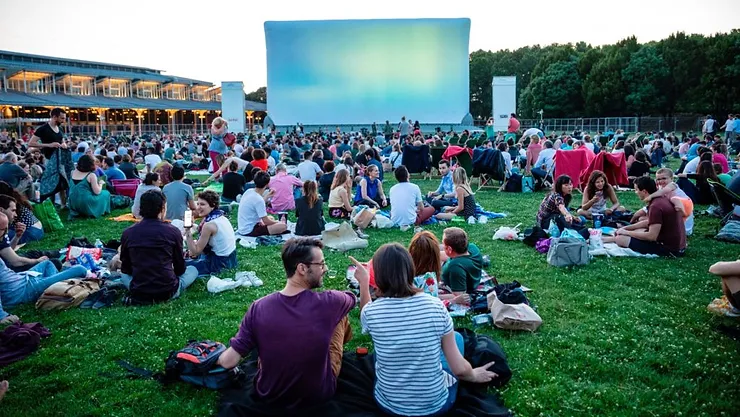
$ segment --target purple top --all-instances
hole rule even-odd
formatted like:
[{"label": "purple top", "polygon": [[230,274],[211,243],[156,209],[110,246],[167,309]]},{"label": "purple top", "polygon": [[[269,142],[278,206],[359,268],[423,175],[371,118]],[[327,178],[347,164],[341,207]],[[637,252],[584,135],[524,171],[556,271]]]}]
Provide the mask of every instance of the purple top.
[{"label": "purple top", "polygon": [[329,353],[330,341],[337,325],[356,304],[356,298],[352,293],[331,290],[320,292],[306,290],[292,297],[276,292],[254,302],[247,311],[236,335],[230,342],[230,346],[243,357],[253,349],[258,349],[260,364],[255,380],[255,387],[258,395],[269,402],[277,402],[289,408],[324,402],[334,395],[336,388],[336,379],[332,372]]}]

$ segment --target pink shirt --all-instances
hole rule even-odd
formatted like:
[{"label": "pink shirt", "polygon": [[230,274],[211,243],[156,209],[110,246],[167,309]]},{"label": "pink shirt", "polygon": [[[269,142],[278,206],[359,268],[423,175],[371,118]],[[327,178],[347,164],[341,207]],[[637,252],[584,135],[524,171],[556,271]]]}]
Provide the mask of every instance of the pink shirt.
[{"label": "pink shirt", "polygon": [[295,209],[295,202],[293,194],[293,187],[295,186],[302,187],[303,183],[296,177],[280,171],[276,176],[272,178],[269,184],[269,188],[274,191],[271,202],[272,211],[286,211]]},{"label": "pink shirt", "polygon": [[724,154],[718,153],[714,153],[712,158],[712,162],[715,163],[720,164],[722,168],[722,173],[726,173],[725,174],[729,172],[729,167],[728,162]]},{"label": "pink shirt", "polygon": [[509,119],[508,132],[509,133],[513,133],[517,131],[520,127],[520,123],[516,118],[512,117]]}]

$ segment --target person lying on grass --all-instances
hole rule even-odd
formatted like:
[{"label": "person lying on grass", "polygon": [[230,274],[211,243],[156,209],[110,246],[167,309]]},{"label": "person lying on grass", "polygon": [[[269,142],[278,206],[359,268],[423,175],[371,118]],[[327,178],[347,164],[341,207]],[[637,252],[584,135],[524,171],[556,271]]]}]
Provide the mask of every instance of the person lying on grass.
[{"label": "person lying on grass", "polygon": [[[594,170],[589,177],[588,183],[582,197],[581,207],[576,214],[586,217],[588,219],[592,219],[594,214],[601,214],[610,215],[615,211],[625,211],[624,207],[620,205],[619,201],[613,187],[608,182],[606,176],[602,171]],[[610,207],[607,207],[607,199],[612,203]]]},{"label": "person lying on grass", "polygon": [[[368,271],[361,263],[350,257],[356,267],[355,276],[360,286],[360,315],[363,333],[369,333],[375,346],[376,364],[376,375],[374,398],[380,409],[386,413],[396,416],[424,416],[445,414],[454,407],[458,388],[458,380],[476,383],[486,383],[497,377],[496,373],[487,370],[494,362],[475,369],[463,356],[464,348],[462,335],[453,331],[452,319],[439,299],[430,296],[414,286],[414,262],[408,251],[396,242],[382,245],[375,253],[372,261],[380,296],[376,301],[371,302]],[[419,356],[419,352],[424,352],[423,358]]]},{"label": "person lying on grass", "polygon": [[726,316],[733,317],[740,317],[740,260],[729,262],[718,262],[712,265],[709,269],[710,273],[720,276],[723,293],[726,297],[731,307],[731,309],[725,313]]},{"label": "person lying on grass", "polygon": [[[673,205],[667,197],[661,196],[651,200],[648,207],[647,229],[643,221],[618,229],[615,237],[607,236],[603,237],[603,243],[615,243],[621,247],[628,248],[643,254],[653,254],[661,256],[671,256],[678,257],[683,256],[686,246],[686,239],[685,228],[682,215],[676,211]],[[635,191],[638,197],[643,200],[657,191],[656,183],[649,177],[642,176],[634,180]]]},{"label": "person lying on grass", "polygon": [[[0,324],[7,324],[19,321],[18,317],[10,314],[3,309],[3,302],[5,308],[12,308],[23,303],[34,303],[48,287],[58,282],[68,279],[85,277],[88,272],[86,268],[80,265],[76,265],[62,272],[58,271],[52,262],[43,257],[28,271],[37,275],[26,273],[17,273],[7,267],[4,261],[0,260]],[[5,214],[0,213],[0,240],[5,241],[9,222]]]},{"label": "person lying on grass", "polygon": [[[234,368],[252,350],[258,348],[259,368],[254,380],[257,396],[266,402],[283,404],[287,409],[322,403],[332,398],[336,390],[336,379],[341,369],[343,345],[351,339],[352,333],[347,314],[356,306],[356,297],[352,293],[333,290],[313,291],[323,286],[323,278],[328,270],[323,254],[321,241],[308,238],[293,238],[284,244],[281,256],[287,279],[285,287],[280,291],[261,298],[251,304],[227,350],[218,358],[218,365],[228,369]],[[300,341],[299,348],[289,341]]]},{"label": "person lying on grass", "polygon": [[197,267],[199,276],[217,273],[224,269],[235,268],[237,264],[236,251],[236,241],[233,228],[229,220],[219,208],[220,198],[215,191],[203,191],[197,195],[196,210],[197,217],[204,218],[198,229],[199,239],[195,242],[191,230],[192,226],[186,228],[185,239],[190,256],[193,260],[185,262],[187,265]]}]

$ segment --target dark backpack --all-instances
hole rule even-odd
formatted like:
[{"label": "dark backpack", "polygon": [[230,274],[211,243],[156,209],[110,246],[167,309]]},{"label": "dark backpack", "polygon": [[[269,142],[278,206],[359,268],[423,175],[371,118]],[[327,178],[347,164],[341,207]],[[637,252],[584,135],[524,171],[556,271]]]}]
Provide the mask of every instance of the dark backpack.
[{"label": "dark backpack", "polygon": [[504,188],[504,192],[522,192],[522,175],[514,173],[512,173],[508,180],[507,179]]},{"label": "dark backpack", "polygon": [[549,236],[546,231],[536,225],[529,229],[524,230],[524,236],[523,243],[529,246],[535,247],[537,243],[540,239],[548,238]]},{"label": "dark backpack", "polygon": [[135,374],[145,377],[151,377],[165,384],[180,380],[194,385],[216,390],[229,387],[240,378],[242,374],[240,368],[226,369],[217,364],[218,358],[227,349],[222,343],[209,340],[199,341],[190,340],[185,347],[177,351],[172,351],[165,362],[165,372],[155,374],[150,371],[135,367],[124,361],[117,362],[123,367]]},{"label": "dark backpack", "polygon": [[499,388],[507,384],[512,377],[512,371],[508,364],[506,354],[498,343],[489,337],[482,335],[477,335],[474,331],[464,328],[457,328],[454,330],[463,336],[464,346],[464,358],[475,368],[491,362],[495,362],[488,370],[495,372],[498,376],[486,384],[486,386]]}]

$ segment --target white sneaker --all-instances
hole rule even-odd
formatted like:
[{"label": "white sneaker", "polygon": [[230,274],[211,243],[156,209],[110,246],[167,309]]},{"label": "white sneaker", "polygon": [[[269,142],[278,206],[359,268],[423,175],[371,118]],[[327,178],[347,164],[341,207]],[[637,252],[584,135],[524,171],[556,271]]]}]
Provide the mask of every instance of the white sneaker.
[{"label": "white sneaker", "polygon": [[264,285],[263,281],[258,278],[254,272],[250,271],[244,272],[238,272],[235,277],[236,281],[241,283],[242,286],[247,287],[258,287]]}]

